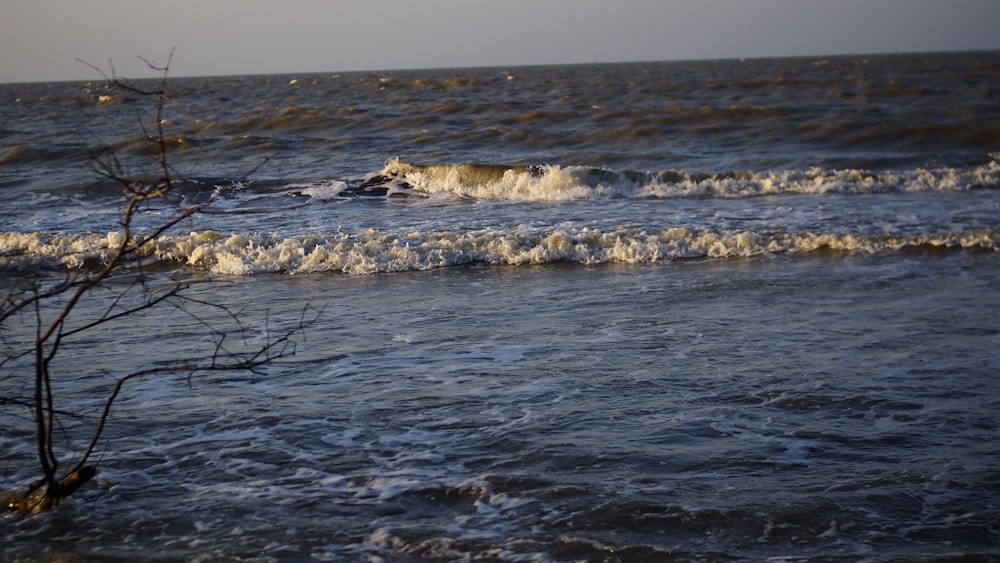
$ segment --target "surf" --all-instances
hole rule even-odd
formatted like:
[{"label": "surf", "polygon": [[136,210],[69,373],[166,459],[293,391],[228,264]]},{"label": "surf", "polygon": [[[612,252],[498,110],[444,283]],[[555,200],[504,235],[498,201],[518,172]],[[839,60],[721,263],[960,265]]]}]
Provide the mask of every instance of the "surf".
[{"label": "surf", "polygon": [[816,166],[804,169],[770,170],[691,171],[670,169],[649,171],[612,169],[582,165],[471,163],[419,164],[393,159],[384,168],[361,177],[330,182],[299,183],[286,186],[293,195],[319,195],[323,186],[336,188],[324,196],[432,199],[461,201],[558,202],[599,199],[664,199],[685,198],[708,199],[738,199],[768,196],[837,194],[862,195],[909,192],[948,192],[1000,188],[1000,155],[992,154],[987,162],[976,166],[903,169],[894,171],[877,171],[861,169],[828,169]]}]

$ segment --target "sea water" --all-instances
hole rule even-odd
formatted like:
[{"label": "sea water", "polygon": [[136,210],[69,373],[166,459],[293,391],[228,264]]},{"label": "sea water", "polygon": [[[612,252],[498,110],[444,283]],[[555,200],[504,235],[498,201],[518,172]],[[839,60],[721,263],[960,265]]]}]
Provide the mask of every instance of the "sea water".
[{"label": "sea water", "polygon": [[[122,389],[95,459],[99,476],[53,513],[1,521],[4,559],[327,560],[924,560],[995,557],[1000,543],[1000,387],[1000,258],[999,55],[994,52],[884,56],[436,70],[277,76],[169,78],[162,118],[181,205],[210,201],[209,212],[184,221],[142,249],[144,254],[79,307],[79,321],[99,315],[133,283],[187,283],[186,301],[155,308],[69,339],[53,369],[62,416],[58,452],[72,461],[117,377],[140,369],[205,358],[223,341],[228,350],[253,349],[316,316],[294,339],[294,353],[255,372],[169,374],[131,380]],[[151,100],[97,82],[3,85],[0,129],[0,279],[6,292],[79,274],[103,264],[121,237],[121,187],[93,173],[92,164],[110,149],[130,178],[158,173],[148,138]],[[33,425],[23,405],[0,403],[3,489],[37,479]],[[30,397],[30,361],[15,356],[0,366],[4,398]],[[33,315],[18,315],[4,325],[5,356],[34,334]],[[137,216],[137,230],[154,228],[177,211],[160,204]]]}]

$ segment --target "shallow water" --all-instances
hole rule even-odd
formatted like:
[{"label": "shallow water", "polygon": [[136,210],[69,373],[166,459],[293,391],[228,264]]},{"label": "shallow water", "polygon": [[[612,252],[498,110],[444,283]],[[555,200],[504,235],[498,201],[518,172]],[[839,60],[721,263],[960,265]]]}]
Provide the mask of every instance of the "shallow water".
[{"label": "shallow water", "polygon": [[[1000,302],[994,290],[1000,271],[994,254],[937,254],[919,251],[888,257],[821,256],[692,262],[653,266],[466,268],[375,277],[261,277],[215,282],[212,296],[267,293],[271,310],[280,302],[325,304],[329,312],[301,344],[300,355],[264,376],[165,378],[133,384],[118,405],[100,478],[65,511],[5,525],[10,557],[30,552],[40,536],[64,537],[48,545],[57,552],[188,558],[336,559],[368,557],[454,559],[751,558],[791,555],[840,558],[926,558],[961,553],[991,553],[996,541],[997,396],[993,378],[1000,361]],[[193,347],[182,339],[151,336],[163,355]]]},{"label": "shallow water", "polygon": [[[295,353],[252,373],[174,373],[130,381],[123,389],[94,461],[101,473],[56,512],[0,522],[0,560],[490,560],[523,561],[632,560],[991,560],[999,543],[1000,297],[1000,152],[995,129],[998,54],[959,54],[357,73],[339,75],[173,79],[166,114],[180,206],[215,198],[210,213],[180,223],[81,305],[73,324],[140,301],[134,291],[183,281],[187,297],[68,338],[52,367],[62,409],[56,444],[67,466],[78,455],[116,377],[138,370],[206,360],[217,348],[236,354],[260,347],[319,313],[293,340]],[[120,240],[121,195],[91,172],[89,156],[111,141],[129,174],[155,172],[147,140],[131,132],[149,104],[94,84],[2,85],[0,140],[0,288],[4,292],[94,271]],[[20,403],[0,402],[0,487],[23,486],[36,478],[33,423]],[[30,397],[31,357],[0,363],[0,398]],[[27,312],[4,323],[0,347],[7,358],[34,336],[34,316]],[[176,208],[161,204],[136,217],[139,232],[167,220]]]}]

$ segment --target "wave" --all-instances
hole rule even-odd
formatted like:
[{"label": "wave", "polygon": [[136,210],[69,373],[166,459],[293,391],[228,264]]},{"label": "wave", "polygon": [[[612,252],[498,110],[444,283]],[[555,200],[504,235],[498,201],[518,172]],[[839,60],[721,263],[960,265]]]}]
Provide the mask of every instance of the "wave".
[{"label": "wave", "polygon": [[479,201],[555,202],[605,198],[708,198],[729,199],[798,194],[872,194],[902,192],[962,191],[1000,188],[1000,157],[992,155],[990,162],[969,168],[922,168],[891,172],[878,172],[858,169],[830,170],[817,167],[802,170],[701,172],[679,170],[649,171],[619,171],[587,166],[478,164],[471,163],[423,165],[392,160],[385,168],[358,181],[341,181],[331,184],[296,184],[287,186],[297,194],[319,197],[392,196],[452,198]]},{"label": "wave", "polygon": [[34,164],[34,163],[50,161],[61,161],[67,159],[72,159],[81,160],[86,157],[78,152],[57,148],[45,148],[33,147],[22,143],[11,146],[0,151],[0,166]]},{"label": "wave", "polygon": [[[768,254],[807,253],[826,250],[859,253],[897,252],[908,249],[963,249],[1000,252],[1000,232],[982,231],[913,236],[737,231],[718,232],[680,228],[660,230],[627,229],[605,230],[585,228],[573,230],[523,228],[507,231],[385,233],[377,230],[323,237],[316,236],[286,237],[249,233],[226,234],[212,230],[154,239],[141,249],[141,257],[148,264],[199,269],[222,275],[251,275],[263,273],[288,273],[337,272],[353,274],[417,271],[472,264],[519,265],[558,263],[602,264],[609,263],[648,264],[684,259],[746,257]],[[0,270],[73,269],[98,267],[106,262],[121,239],[122,233],[68,235],[44,233],[7,233],[0,233]]]}]

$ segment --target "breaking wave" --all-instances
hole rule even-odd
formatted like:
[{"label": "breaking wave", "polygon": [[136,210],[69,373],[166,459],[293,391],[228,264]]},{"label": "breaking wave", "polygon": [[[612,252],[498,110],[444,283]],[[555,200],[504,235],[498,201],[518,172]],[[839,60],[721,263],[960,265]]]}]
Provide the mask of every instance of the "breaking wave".
[{"label": "breaking wave", "polygon": [[[660,230],[630,229],[603,230],[586,228],[574,230],[522,229],[508,231],[387,233],[372,229],[354,234],[290,237],[260,234],[225,234],[215,231],[194,232],[181,236],[163,236],[144,245],[140,255],[151,263],[199,269],[222,275],[247,275],[270,273],[338,272],[352,274],[416,271],[471,264],[516,265],[559,263],[601,264],[612,263],[647,264],[683,259],[745,257],[770,254],[818,252],[822,250],[867,253],[895,252],[913,248],[968,249],[992,252],[1000,251],[1000,233],[989,231],[912,236],[736,231],[717,232],[679,228]],[[105,263],[121,240],[121,233],[66,235],[42,233],[0,233],[0,269],[13,270],[96,267]]]},{"label": "breaking wave", "polygon": [[359,181],[341,181],[334,183],[297,184],[288,187],[303,195],[348,197],[357,196],[449,197],[477,201],[553,202],[605,198],[704,198],[733,199],[766,196],[805,194],[871,194],[905,192],[961,191],[1000,188],[1000,160],[994,155],[988,163],[970,168],[933,168],[883,172],[853,169],[831,170],[816,167],[803,170],[701,172],[677,170],[651,171],[618,171],[585,166],[476,164],[450,164],[422,165],[393,160],[382,170]]}]

